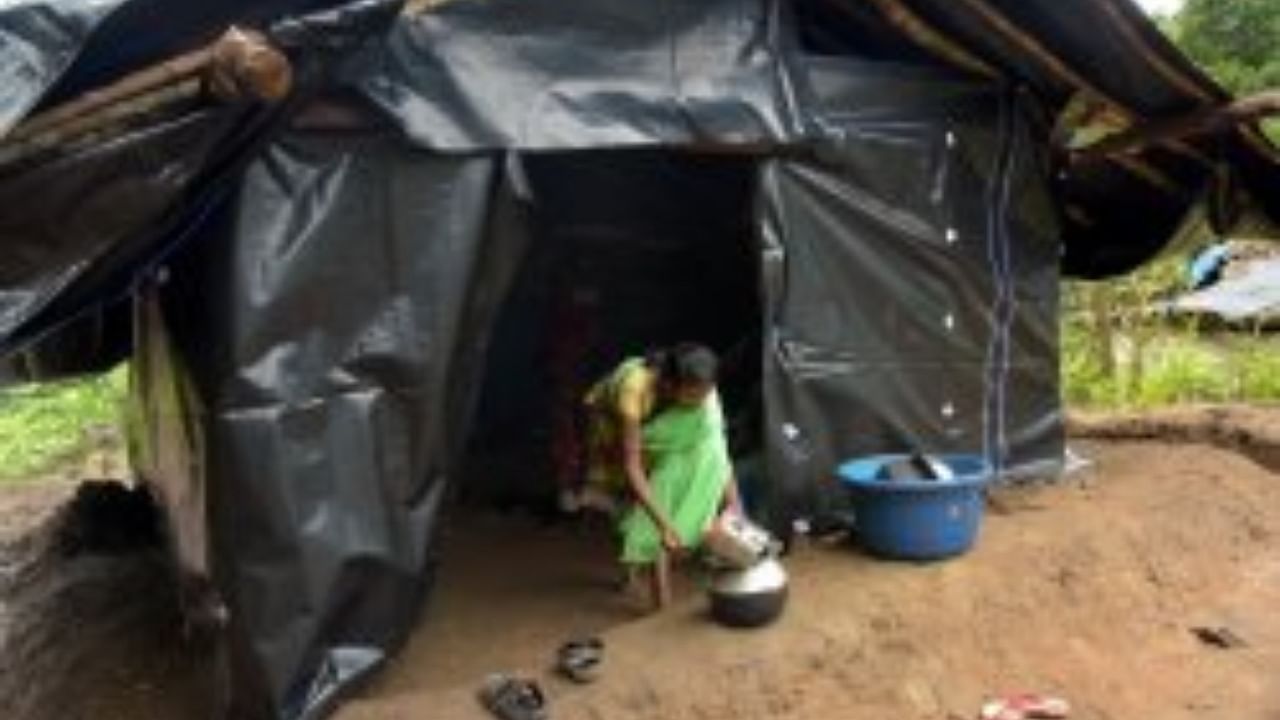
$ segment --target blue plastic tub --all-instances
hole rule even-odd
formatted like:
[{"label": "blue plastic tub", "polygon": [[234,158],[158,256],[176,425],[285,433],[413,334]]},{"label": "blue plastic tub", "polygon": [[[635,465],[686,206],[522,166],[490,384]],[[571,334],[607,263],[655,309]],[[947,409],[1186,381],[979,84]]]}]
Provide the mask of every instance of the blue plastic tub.
[{"label": "blue plastic tub", "polygon": [[979,455],[944,455],[936,457],[953,471],[954,477],[946,480],[888,479],[886,466],[907,456],[901,455],[876,455],[851,460],[838,467],[837,475],[849,492],[853,504],[856,532],[861,543],[871,553],[892,559],[933,560],[956,556],[969,550],[976,540],[984,511],[982,491],[991,478],[990,465]]}]

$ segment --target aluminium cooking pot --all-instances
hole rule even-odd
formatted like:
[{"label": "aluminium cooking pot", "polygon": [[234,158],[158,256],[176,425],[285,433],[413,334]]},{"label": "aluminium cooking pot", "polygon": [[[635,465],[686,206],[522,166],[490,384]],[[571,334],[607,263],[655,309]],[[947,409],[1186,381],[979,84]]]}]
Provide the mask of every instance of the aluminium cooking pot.
[{"label": "aluminium cooking pot", "polygon": [[786,603],[788,592],[788,576],[781,562],[773,557],[768,557],[747,568],[721,570],[713,576],[709,590],[711,616],[725,626],[745,628],[763,626],[771,623],[779,617]]}]

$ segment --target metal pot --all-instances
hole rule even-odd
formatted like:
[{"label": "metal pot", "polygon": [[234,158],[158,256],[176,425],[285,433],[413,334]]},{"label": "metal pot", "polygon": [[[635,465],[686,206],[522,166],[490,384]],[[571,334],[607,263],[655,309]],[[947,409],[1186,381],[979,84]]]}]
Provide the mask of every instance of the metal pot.
[{"label": "metal pot", "polygon": [[770,555],[777,555],[777,544],[768,532],[741,515],[727,514],[718,519],[703,537],[703,547],[713,563],[735,569],[746,569],[752,567]]},{"label": "metal pot", "polygon": [[733,627],[759,627],[773,622],[781,613],[785,605],[788,592],[788,577],[784,567],[776,558],[769,557],[745,569],[734,569],[721,571],[714,576],[709,592],[712,616],[722,624]]}]

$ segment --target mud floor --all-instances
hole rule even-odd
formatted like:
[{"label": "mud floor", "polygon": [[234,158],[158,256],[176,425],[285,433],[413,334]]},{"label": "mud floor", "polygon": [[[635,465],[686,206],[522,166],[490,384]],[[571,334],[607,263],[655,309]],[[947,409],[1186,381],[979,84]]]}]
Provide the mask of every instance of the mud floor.
[{"label": "mud floor", "polygon": [[[472,698],[473,687],[489,671],[518,669],[543,677],[558,718],[588,720],[762,718],[970,719],[988,694],[1021,691],[1056,692],[1072,701],[1077,719],[1280,720],[1280,542],[1280,477],[1237,454],[1195,443],[1084,443],[1077,447],[1095,466],[1055,486],[1000,492],[977,549],[963,559],[931,566],[874,562],[845,545],[802,548],[790,561],[794,597],[782,622],[764,631],[730,632],[707,623],[703,601],[691,589],[678,608],[659,618],[619,621],[598,609],[597,570],[576,570],[559,543],[546,540],[516,548],[499,536],[475,539],[491,562],[453,564],[446,572],[438,605],[403,656],[359,699],[338,715],[344,720],[486,717]],[[544,671],[558,638],[584,627],[603,627],[609,654],[606,677],[588,688],[565,685]],[[1190,631],[1197,626],[1228,627],[1249,645],[1226,651],[1201,642]],[[550,568],[539,580],[528,581],[518,568]]]},{"label": "mud floor", "polygon": [[[965,558],[927,566],[870,560],[848,544],[802,546],[788,561],[793,578],[791,604],[780,623],[763,631],[728,631],[709,624],[698,588],[686,581],[677,607],[660,617],[639,618],[633,601],[612,592],[609,552],[597,533],[494,514],[470,515],[453,524],[440,587],[404,652],[336,716],[342,720],[485,719],[472,694],[487,672],[525,670],[544,681],[557,720],[840,718],[876,720],[970,720],[988,694],[1019,691],[1052,692],[1071,700],[1075,719],[1280,720],[1280,536],[1280,475],[1262,466],[1276,411],[1249,411],[1251,418],[1231,429],[1219,419],[1217,435],[1178,431],[1174,440],[1080,440],[1074,447],[1094,464],[1059,484],[1002,491],[994,495],[979,546]],[[71,551],[49,538],[57,518],[40,523],[70,492],[29,487],[0,493],[0,717],[17,720],[209,717],[210,666],[200,647],[184,639],[164,563],[145,541],[109,552]],[[606,671],[598,684],[582,687],[560,683],[545,668],[560,639],[583,632],[599,633],[607,643]],[[1228,650],[1204,643],[1190,631],[1198,626],[1226,627],[1246,644]],[[1247,431],[1251,458],[1233,450]]]}]

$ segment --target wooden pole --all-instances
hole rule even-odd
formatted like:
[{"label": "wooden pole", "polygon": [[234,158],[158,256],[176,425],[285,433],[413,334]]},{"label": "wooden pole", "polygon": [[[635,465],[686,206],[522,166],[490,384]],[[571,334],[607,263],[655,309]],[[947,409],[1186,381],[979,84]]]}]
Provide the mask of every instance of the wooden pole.
[{"label": "wooden pole", "polygon": [[918,46],[948,63],[976,75],[992,79],[1001,77],[999,71],[946,36],[898,0],[869,0],[877,8],[884,18]]},{"label": "wooden pole", "polygon": [[[1074,70],[1033,36],[1023,30],[991,6],[987,4],[989,0],[951,0],[967,7],[993,32],[1013,44],[1062,82],[1081,91],[1111,107],[1120,116],[1132,123],[1138,120],[1136,113],[1105,93]],[[1212,167],[1212,161],[1195,148],[1176,141],[1168,141],[1168,149],[1198,162],[1207,167]]]},{"label": "wooden pole", "polygon": [[259,33],[232,26],[216,41],[208,46],[170,59],[131,74],[105,87],[88,92],[69,102],[29,118],[18,125],[3,139],[4,143],[32,138],[72,124],[84,124],[85,117],[169,87],[183,85],[196,78],[222,99],[251,98],[268,102],[278,101],[288,94],[292,81],[292,70],[286,57]]},{"label": "wooden pole", "polygon": [[75,139],[82,140],[94,134],[106,136],[115,131],[130,119],[149,113],[159,108],[172,106],[181,101],[195,98],[200,95],[201,83],[197,78],[189,78],[184,81],[161,87],[151,92],[131,97],[128,101],[102,107],[91,114],[69,118],[58,125],[41,132],[15,139],[7,138],[0,142],[0,168],[47,151],[52,151]]},{"label": "wooden pole", "polygon": [[204,93],[224,101],[249,98],[264,102],[277,102],[287,96],[292,84],[292,69],[287,58],[260,33],[232,26],[216,41],[205,47],[167,60],[131,74],[105,87],[85,93],[69,102],[26,119],[0,140],[0,168],[95,134],[108,135],[127,125],[128,121],[161,108],[196,99]]},{"label": "wooden pole", "polygon": [[1237,100],[1226,105],[1196,111],[1179,117],[1150,122],[1110,136],[1072,153],[1072,162],[1077,163],[1139,153],[1151,145],[1194,136],[1223,133],[1241,124],[1252,123],[1270,116],[1280,115],[1280,90],[1271,90]]},{"label": "wooden pole", "polygon": [[210,57],[206,78],[213,92],[224,99],[233,100],[247,97],[266,102],[277,102],[287,95],[292,85],[292,69],[287,58],[260,33],[232,26],[210,49]]}]

